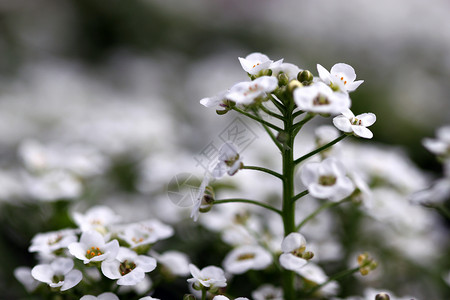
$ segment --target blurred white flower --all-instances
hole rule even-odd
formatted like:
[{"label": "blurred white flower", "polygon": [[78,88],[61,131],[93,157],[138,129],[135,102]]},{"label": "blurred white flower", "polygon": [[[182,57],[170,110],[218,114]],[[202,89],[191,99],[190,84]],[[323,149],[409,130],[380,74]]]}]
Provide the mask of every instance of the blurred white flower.
[{"label": "blurred white flower", "polygon": [[83,193],[83,188],[80,182],[75,176],[68,172],[63,170],[53,170],[41,174],[37,176],[31,176],[27,174],[24,174],[25,184],[27,191],[31,197],[43,201],[54,201],[63,199],[66,200],[72,200],[79,197]]},{"label": "blurred white flower", "polygon": [[256,75],[260,72],[269,69],[278,67],[283,61],[283,59],[277,60],[279,61],[273,62],[267,55],[260,53],[256,52],[248,55],[244,58],[238,57],[239,61],[243,69],[248,73],[252,75]]},{"label": "blurred white flower", "polygon": [[284,238],[281,245],[281,249],[283,253],[280,255],[279,259],[281,266],[288,270],[296,270],[306,265],[308,261],[302,257],[306,247],[306,241],[303,235],[297,232],[292,232]]},{"label": "blurred white flower", "polygon": [[317,63],[317,68],[319,75],[320,79],[328,85],[334,90],[345,92],[350,92],[355,90],[358,86],[365,81],[361,80],[355,81],[356,75],[354,68],[347,64],[341,63],[336,63],[331,69],[329,73],[324,67]]},{"label": "blurred white flower", "polygon": [[102,234],[106,234],[109,230],[109,226],[117,223],[121,220],[121,216],[116,214],[110,207],[101,205],[99,206],[95,206],[86,211],[84,214],[78,212],[74,212],[72,217],[74,221],[77,225],[83,232],[86,231],[93,230],[97,231]]},{"label": "blurred white flower", "polygon": [[[322,268],[315,264],[311,262],[301,268],[296,270],[296,272],[307,280],[311,281],[317,284],[322,284],[328,281],[328,277],[322,269]],[[317,293],[323,296],[330,296],[335,295],[338,291],[339,287],[336,281],[331,281],[325,285],[320,288]]]},{"label": "blurred white flower", "polygon": [[243,166],[242,159],[238,153],[237,146],[232,142],[225,142],[219,150],[218,162],[212,171],[213,178],[219,178],[223,177],[227,173],[231,176],[235,174]]},{"label": "blurred white flower", "polygon": [[105,292],[97,296],[90,295],[86,295],[80,298],[80,300],[119,300],[119,297],[113,293],[109,292]]},{"label": "blurred white flower", "polygon": [[294,100],[299,109],[309,112],[318,113],[331,114],[336,115],[349,108],[351,104],[351,101],[348,95],[343,93],[336,93],[327,85],[321,82],[317,82],[312,85],[295,89],[293,93]]},{"label": "blurred white flower", "polygon": [[146,296],[138,299],[141,300],[161,300],[158,298],[154,298],[150,296]]},{"label": "blurred white flower", "polygon": [[244,245],[234,249],[227,254],[223,262],[223,266],[226,271],[233,274],[241,274],[246,272],[249,270],[260,270],[264,269],[269,266],[272,262],[272,254],[260,246],[256,245]]},{"label": "blurred white flower", "polygon": [[130,246],[130,248],[135,248],[141,246],[155,243],[159,240],[164,239],[171,237],[174,233],[174,231],[172,227],[163,223],[156,219],[150,220],[124,225],[118,233],[118,237],[123,240],[127,242]]},{"label": "blurred white flower", "polygon": [[102,272],[107,278],[115,280],[117,279],[117,285],[135,285],[144,280],[145,276],[145,273],[153,271],[156,267],[156,261],[154,258],[144,255],[139,255],[135,252],[125,247],[120,247],[115,259],[102,262],[101,267]]},{"label": "blurred white flower", "polygon": [[353,183],[347,175],[344,165],[339,161],[333,158],[328,158],[321,162],[315,162],[306,164],[301,170],[300,176],[303,183],[308,190],[311,196],[321,199],[328,199],[335,202],[343,199],[348,196],[354,191],[355,187]]},{"label": "blurred white flower", "polygon": [[37,281],[31,274],[31,268],[29,267],[22,266],[14,269],[14,275],[17,280],[22,284],[29,293],[33,292],[37,287],[40,283],[40,281]]},{"label": "blurred white flower", "polygon": [[225,91],[223,91],[214,96],[210,97],[202,98],[199,103],[208,108],[210,107],[214,107],[219,105],[227,98],[225,97],[228,92],[227,90]]},{"label": "blurred white flower", "polygon": [[322,125],[317,127],[314,131],[315,139],[317,146],[320,147],[325,145],[330,142],[339,137],[339,133],[334,126],[328,125]]},{"label": "blurred white flower", "polygon": [[38,233],[32,238],[30,247],[28,249],[29,252],[39,252],[39,254],[46,256],[54,256],[54,252],[60,249],[64,249],[70,244],[77,241],[76,230],[72,229],[64,229],[62,230],[44,233]]},{"label": "blurred white flower", "polygon": [[[231,299],[227,297],[222,295],[217,295],[212,299],[215,300],[229,300]],[[249,300],[248,298],[244,297],[239,297],[237,298],[233,299],[235,300]]]},{"label": "blurred white flower", "polygon": [[68,258],[59,257],[57,258],[49,264],[43,264],[37,265],[31,270],[31,274],[33,278],[39,281],[46,283],[53,288],[60,288],[60,291],[64,291],[69,289],[73,287],[79,283],[82,279],[82,274],[80,270],[73,269],[74,263],[72,259]]},{"label": "blurred white flower", "polygon": [[113,240],[107,243],[105,242],[104,238],[101,234],[96,231],[86,231],[82,233],[79,242],[75,242],[68,245],[69,252],[74,256],[84,262],[85,265],[91,262],[98,262],[106,260],[110,260],[115,258],[119,250],[119,244],[117,240]]},{"label": "blurred white flower", "polygon": [[262,76],[252,81],[240,82],[231,87],[229,91],[226,93],[225,98],[234,102],[238,104],[242,104],[246,105],[250,104],[259,97],[265,97],[266,93],[271,92],[278,87],[278,80],[274,77],[266,76]]},{"label": "blurred white flower", "polygon": [[253,300],[283,300],[283,291],[282,289],[269,284],[265,284],[255,289],[252,293]]},{"label": "blurred white flower", "polygon": [[188,256],[184,253],[174,250],[170,250],[158,255],[154,250],[150,252],[153,257],[167,270],[172,274],[178,276],[187,276],[190,272],[189,267],[190,261]]},{"label": "blurred white flower", "polygon": [[193,208],[192,206],[190,217],[196,222],[198,219],[200,211],[203,205],[204,206],[210,206],[210,204],[205,203],[205,193],[206,189],[209,184],[210,180],[212,179],[209,174],[209,172],[205,172],[205,173],[204,177],[195,197]]},{"label": "blurred white flower", "polygon": [[444,177],[434,182],[430,188],[413,193],[409,198],[412,204],[430,205],[443,203],[450,198],[450,178]]},{"label": "blurred white flower", "polygon": [[422,141],[424,147],[428,149],[428,150],[436,155],[441,156],[450,156],[450,125],[446,125],[437,129],[436,134],[436,139],[426,138]]},{"label": "blurred white flower", "polygon": [[338,129],[347,133],[353,132],[353,134],[359,137],[370,139],[373,137],[373,133],[369,129],[365,128],[374,124],[376,120],[375,114],[371,113],[366,113],[355,116],[350,109],[345,109],[347,110],[342,111],[342,115],[337,116],[333,119],[333,123]]},{"label": "blurred white flower", "polygon": [[193,277],[187,280],[188,282],[193,284],[193,286],[199,289],[204,287],[211,291],[217,290],[219,288],[224,287],[227,285],[225,276],[224,272],[221,268],[214,266],[208,266],[202,269],[203,270],[198,269],[195,265],[191,264],[189,266],[190,272]]}]

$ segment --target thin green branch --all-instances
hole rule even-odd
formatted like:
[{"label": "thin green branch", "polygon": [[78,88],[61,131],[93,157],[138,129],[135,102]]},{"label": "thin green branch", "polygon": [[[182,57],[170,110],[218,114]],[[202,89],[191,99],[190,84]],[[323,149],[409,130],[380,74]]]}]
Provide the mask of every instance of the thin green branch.
[{"label": "thin green branch", "polygon": [[364,267],[369,264],[367,264],[365,265],[359,266],[354,268],[342,271],[332,276],[326,281],[322,283],[315,286],[306,293],[307,296],[313,294],[313,293],[331,282],[341,278],[352,274],[360,270],[360,268]]},{"label": "thin green branch", "polygon": [[301,129],[304,125],[305,124],[313,118],[314,118],[315,114],[309,113],[308,113],[302,120],[297,123],[293,125],[293,135],[296,136],[297,134]]},{"label": "thin green branch", "polygon": [[300,222],[300,224],[296,226],[296,231],[299,231],[307,222],[316,217],[319,213],[328,208],[330,208],[338,205],[347,201],[349,201],[349,198],[344,198],[343,200],[336,202],[327,202],[322,205],[317,209]]},{"label": "thin green branch", "polygon": [[304,113],[306,111],[301,110],[299,110],[293,114],[293,119],[294,119]]},{"label": "thin green branch", "polygon": [[286,107],[275,97],[277,96],[271,95],[270,94],[269,98],[272,102],[282,114],[284,114],[286,110]]},{"label": "thin green branch", "polygon": [[295,163],[296,165],[314,155],[328,148],[347,137],[349,135],[343,134],[334,140],[306,154],[299,158],[294,161],[294,165]]},{"label": "thin green branch", "polygon": [[[283,147],[281,143],[278,140],[271,130],[264,124],[262,124],[262,125],[269,136],[280,151],[283,151]],[[257,116],[261,118],[259,115],[257,110],[254,110],[254,112]]]},{"label": "thin green branch", "polygon": [[291,201],[294,202],[308,194],[309,192],[310,191],[306,190],[302,192],[293,197]]},{"label": "thin green branch", "polygon": [[261,123],[262,124],[267,126],[273,129],[278,131],[278,132],[282,131],[282,129],[275,125],[262,119],[247,112],[235,106],[231,108],[232,109],[244,115]]},{"label": "thin green branch", "polygon": [[280,215],[281,217],[282,213],[280,210],[279,210],[267,204],[263,203],[254,200],[235,198],[230,198],[232,199],[214,200],[213,204],[216,205],[216,204],[231,203],[244,203],[253,204],[270,210]]},{"label": "thin green branch", "polygon": [[280,174],[276,172],[266,168],[255,166],[245,166],[245,164],[242,168],[242,169],[255,170],[263,172],[274,176],[282,180],[283,180],[283,176]]},{"label": "thin green branch", "polygon": [[262,111],[263,111],[270,116],[271,116],[280,120],[283,120],[284,119],[283,116],[280,115],[270,110],[262,104],[261,103],[260,107]]}]

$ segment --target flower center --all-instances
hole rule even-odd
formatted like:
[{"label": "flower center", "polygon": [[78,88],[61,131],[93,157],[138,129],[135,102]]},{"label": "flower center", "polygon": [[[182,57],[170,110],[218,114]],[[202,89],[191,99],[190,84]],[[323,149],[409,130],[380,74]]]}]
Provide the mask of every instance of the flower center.
[{"label": "flower center", "polygon": [[104,252],[103,252],[97,247],[92,247],[86,251],[86,257],[89,259],[94,258],[92,257],[98,256],[104,254]]},{"label": "flower center", "polygon": [[252,66],[254,67],[251,68],[255,68],[255,67],[260,65],[260,63],[258,63]]},{"label": "flower center", "polygon": [[62,281],[64,281],[64,275],[53,275],[52,280],[53,283],[58,283]]},{"label": "flower center", "polygon": [[337,179],[334,176],[330,175],[326,176],[325,174],[325,176],[321,176],[319,179],[319,184],[326,186],[331,186],[335,184]]},{"label": "flower center", "polygon": [[326,105],[330,104],[328,97],[324,96],[325,95],[318,94],[313,100],[313,105],[317,106]]},{"label": "flower center", "polygon": [[134,243],[138,244],[136,243],[140,243],[144,241],[144,238],[142,237],[136,238],[138,237],[134,237],[131,239]]},{"label": "flower center", "polygon": [[362,121],[356,118],[352,118],[351,122],[353,126],[354,125],[362,125]]},{"label": "flower center", "polygon": [[120,264],[119,270],[121,275],[125,275],[129,273],[134,269],[136,268],[136,264],[133,262],[128,262],[128,260],[125,260],[124,262]]},{"label": "flower center", "polygon": [[248,91],[243,93],[244,96],[246,96],[250,93],[258,91],[258,84],[256,83],[252,85],[251,84],[248,88]]},{"label": "flower center", "polygon": [[239,255],[237,258],[238,261],[241,261],[249,259],[253,259],[255,256],[255,254],[253,253],[246,253]]}]

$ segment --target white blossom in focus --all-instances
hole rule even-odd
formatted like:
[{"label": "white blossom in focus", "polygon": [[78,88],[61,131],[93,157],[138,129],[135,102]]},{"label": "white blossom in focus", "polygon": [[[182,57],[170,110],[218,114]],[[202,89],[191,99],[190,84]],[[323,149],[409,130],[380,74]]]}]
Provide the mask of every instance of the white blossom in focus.
[{"label": "white blossom in focus", "polygon": [[336,116],[333,120],[333,124],[340,130],[344,132],[349,133],[353,132],[354,135],[364,138],[369,139],[373,138],[373,133],[369,129],[365,128],[374,124],[376,120],[376,116],[372,113],[366,113],[355,116],[350,109],[345,109],[347,110],[342,111],[342,115]]},{"label": "white blossom in focus", "polygon": [[57,258],[49,264],[41,264],[37,265],[31,270],[31,274],[33,278],[39,281],[46,283],[53,288],[60,288],[60,291],[64,291],[69,289],[73,287],[79,283],[82,279],[82,274],[80,270],[73,269],[74,263],[72,259],[68,258],[59,257]]},{"label": "white blossom in focus", "polygon": [[308,261],[301,256],[304,252],[306,247],[306,241],[304,237],[300,233],[296,232],[292,232],[284,238],[281,245],[281,250],[284,252],[280,255],[279,259],[281,266],[288,270],[296,270],[306,265]]},{"label": "white blossom in focus", "polygon": [[248,73],[252,75],[256,75],[261,71],[267,70],[268,69],[275,68],[280,65],[283,61],[283,59],[273,62],[267,55],[260,53],[256,52],[248,55],[244,58],[238,57],[239,61],[243,69]]},{"label": "white blossom in focus", "polygon": [[214,168],[212,174],[214,178],[219,178],[223,177],[226,173],[231,176],[235,174],[243,166],[242,159],[237,150],[237,146],[232,142],[225,142],[219,150],[218,162]]},{"label": "white blossom in focus", "polygon": [[225,96],[225,98],[234,102],[237,104],[242,104],[247,105],[252,103],[256,99],[260,97],[264,97],[268,93],[274,91],[278,86],[278,81],[275,77],[267,76],[262,76],[252,81],[240,82],[231,87]]},{"label": "white blossom in focus", "polygon": [[289,80],[297,79],[297,77],[298,73],[302,71],[299,67],[293,64],[289,63],[281,63],[281,64],[275,67],[271,68],[272,70],[272,76],[276,76],[281,73],[285,74],[288,76]]},{"label": "white blossom in focus", "polygon": [[191,264],[189,266],[190,272],[193,277],[188,279],[187,281],[195,286],[195,287],[200,288],[204,287],[209,289],[211,291],[217,290],[219,288],[224,287],[227,285],[225,276],[224,272],[221,268],[214,266],[208,266],[202,269],[203,270],[198,269],[195,265]]},{"label": "white blossom in focus", "polygon": [[354,68],[347,64],[341,63],[336,63],[331,69],[329,73],[324,67],[319,64],[318,63],[317,68],[319,75],[320,79],[335,90],[343,92],[350,92],[356,90],[357,87],[365,81],[361,80],[355,81],[356,75]]},{"label": "white blossom in focus", "polygon": [[321,82],[318,82],[312,85],[295,89],[293,93],[294,100],[299,109],[310,112],[336,115],[349,108],[351,104],[351,101],[348,95],[344,93],[336,93],[327,85]]},{"label": "white blossom in focus", "polygon": [[303,183],[308,190],[311,196],[321,199],[328,199],[335,202],[339,201],[350,195],[354,191],[355,187],[351,179],[346,174],[345,166],[339,161],[333,158],[328,158],[321,162],[315,162],[306,164],[301,170],[300,176]]},{"label": "white blossom in focus", "polygon": [[119,250],[119,244],[117,240],[113,240],[107,243],[102,235],[96,231],[86,231],[82,233],[79,242],[75,242],[68,245],[69,252],[74,256],[84,262],[84,264],[88,264],[90,262],[98,262],[106,260],[110,260],[115,258]]},{"label": "white blossom in focus", "polygon": [[107,278],[115,280],[117,279],[117,285],[135,285],[144,280],[145,276],[145,273],[153,271],[156,267],[156,261],[154,258],[144,255],[139,255],[135,252],[125,247],[120,247],[115,259],[102,262],[101,267],[102,272]]}]

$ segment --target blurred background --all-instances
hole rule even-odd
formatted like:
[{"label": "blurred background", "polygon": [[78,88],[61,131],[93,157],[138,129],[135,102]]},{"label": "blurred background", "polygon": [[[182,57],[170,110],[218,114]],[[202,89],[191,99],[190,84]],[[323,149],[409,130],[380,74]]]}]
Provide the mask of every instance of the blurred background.
[{"label": "blurred background", "polygon": [[[436,128],[450,123],[450,4],[448,0],[348,1],[198,0],[32,0],[1,0],[0,5],[0,188],[2,232],[0,254],[2,269],[0,282],[22,289],[9,274],[18,265],[33,265],[33,258],[27,252],[28,243],[36,232],[53,230],[58,220],[48,220],[57,207],[41,207],[35,225],[27,223],[37,208],[16,200],[27,198],[51,199],[57,197],[24,174],[26,152],[40,144],[67,149],[75,144],[84,146],[71,152],[86,159],[82,175],[88,177],[108,169],[108,184],[97,178],[101,183],[83,194],[89,206],[100,198],[124,206],[147,199],[152,193],[159,195],[173,176],[182,172],[190,172],[197,166],[194,158],[235,116],[220,116],[198,104],[201,98],[214,95],[246,77],[237,60],[252,52],[263,52],[275,61],[281,58],[317,75],[316,64],[320,64],[329,70],[335,63],[343,62],[355,67],[358,79],[364,79],[363,85],[351,95],[355,114],[371,111],[377,115],[377,122],[371,128],[375,137],[370,143],[388,145],[402,150],[427,177],[440,177],[443,170],[435,157],[421,145],[423,137],[434,137]],[[123,208],[122,212],[145,217],[148,211],[131,212]],[[69,181],[71,194],[77,194],[77,185]],[[11,291],[11,299],[18,295]],[[70,226],[63,223],[56,227]]]}]

